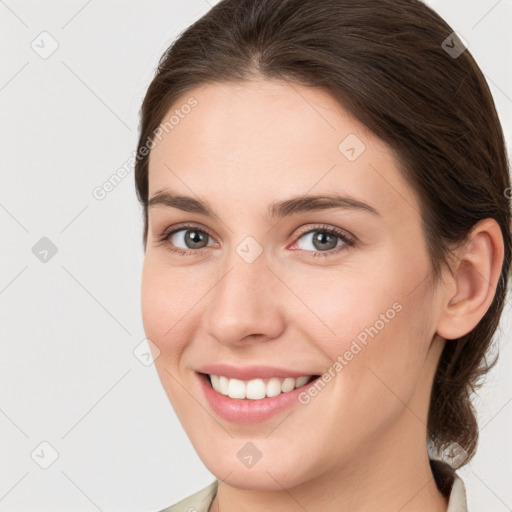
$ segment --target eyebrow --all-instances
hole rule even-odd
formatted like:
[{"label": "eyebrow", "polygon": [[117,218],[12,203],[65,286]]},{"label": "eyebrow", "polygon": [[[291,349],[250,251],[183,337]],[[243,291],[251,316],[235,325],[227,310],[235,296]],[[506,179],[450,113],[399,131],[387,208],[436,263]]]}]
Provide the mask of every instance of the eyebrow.
[{"label": "eyebrow", "polygon": [[[333,193],[333,194],[297,196],[288,199],[271,203],[268,208],[268,215],[271,220],[306,212],[333,209],[358,210],[370,213],[377,216],[380,216],[379,212],[372,206],[358,199]],[[158,206],[162,206],[170,208],[176,208],[189,213],[197,213],[209,218],[214,218],[218,216],[213,209],[204,201],[192,197],[172,194],[167,191],[158,191],[148,202],[148,208],[153,208]]]}]

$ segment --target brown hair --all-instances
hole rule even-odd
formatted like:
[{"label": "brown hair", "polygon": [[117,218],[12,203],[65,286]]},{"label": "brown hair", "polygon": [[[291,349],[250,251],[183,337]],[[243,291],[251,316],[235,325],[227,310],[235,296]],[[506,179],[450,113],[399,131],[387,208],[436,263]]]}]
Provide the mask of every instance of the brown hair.
[{"label": "brown hair", "polygon": [[461,445],[465,464],[474,455],[478,439],[478,428],[471,394],[481,383],[481,378],[496,362],[489,363],[486,356],[497,328],[505,300],[511,256],[510,205],[508,194],[510,181],[503,133],[491,94],[481,71],[468,50],[458,55],[449,52],[450,48],[461,49],[460,41],[452,38],[453,30],[438,14],[418,0],[223,0],[181,34],[162,56],[141,108],[140,136],[135,167],[137,195],[144,208],[144,248],[147,240],[148,165],[149,155],[145,146],[177,99],[197,87],[218,82],[241,82],[257,78],[280,79],[325,89],[349,111],[394,150],[404,177],[419,197],[423,224],[434,280],[438,281],[443,264],[448,266],[452,247],[463,242],[475,223],[485,218],[494,218],[500,225],[504,241],[504,261],[493,301],[483,318],[469,334],[446,343],[434,379],[427,425],[429,442],[438,452]]}]

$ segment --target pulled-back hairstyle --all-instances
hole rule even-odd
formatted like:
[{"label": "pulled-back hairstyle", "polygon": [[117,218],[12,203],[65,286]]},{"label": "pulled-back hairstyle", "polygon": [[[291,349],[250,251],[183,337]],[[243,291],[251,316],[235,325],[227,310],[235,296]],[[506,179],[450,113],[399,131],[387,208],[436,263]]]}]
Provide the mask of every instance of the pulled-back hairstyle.
[{"label": "pulled-back hairstyle", "polygon": [[222,0],[180,35],[162,56],[141,108],[140,133],[135,168],[137,195],[143,207],[145,224],[143,242],[146,247],[148,228],[147,210],[149,146],[170,108],[195,88],[221,82],[241,83],[253,79],[279,79],[327,90],[341,105],[392,148],[403,176],[419,197],[423,229],[431,264],[433,283],[439,280],[443,266],[449,267],[453,247],[463,242],[474,225],[483,218],[494,218],[500,226],[504,242],[504,261],[492,304],[476,327],[466,335],[446,342],[434,379],[429,409],[427,430],[430,447],[439,452],[455,447],[464,454],[462,465],[474,455],[478,439],[478,429],[472,395],[486,373],[496,361],[489,363],[488,353],[505,303],[511,256],[510,205],[510,181],[503,133],[490,91],[482,73],[471,55],[452,34],[453,30],[438,14],[418,0]]}]

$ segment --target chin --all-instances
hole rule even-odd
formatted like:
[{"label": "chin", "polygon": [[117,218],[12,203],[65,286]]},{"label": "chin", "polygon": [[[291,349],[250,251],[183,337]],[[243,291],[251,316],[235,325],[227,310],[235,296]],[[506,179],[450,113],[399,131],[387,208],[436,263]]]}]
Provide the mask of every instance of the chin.
[{"label": "chin", "polygon": [[232,439],[231,443],[236,444],[232,457],[226,457],[228,450],[221,448],[218,453],[212,453],[206,445],[204,450],[196,450],[206,468],[218,479],[232,487],[242,489],[264,491],[280,491],[300,485],[307,481],[311,476],[307,468],[300,465],[300,461],[291,459],[287,461],[283,453],[274,452],[272,457],[265,457],[264,453],[259,460],[248,467],[237,457],[237,453],[249,442],[241,439]]}]

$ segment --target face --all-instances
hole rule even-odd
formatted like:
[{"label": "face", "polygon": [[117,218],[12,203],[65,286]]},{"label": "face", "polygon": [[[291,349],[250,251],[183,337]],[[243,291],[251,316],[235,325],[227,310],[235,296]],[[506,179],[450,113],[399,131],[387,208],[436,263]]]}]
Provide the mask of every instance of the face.
[{"label": "face", "polygon": [[[434,344],[439,301],[435,288],[430,285],[430,266],[422,230],[418,199],[401,175],[391,149],[342,108],[326,91],[280,81],[256,81],[239,84],[212,84],[192,91],[177,102],[164,120],[193,97],[197,104],[157,141],[150,154],[149,179],[148,237],[142,279],[142,312],[146,335],[158,349],[155,365],[168,396],[197,453],[211,472],[233,486],[256,489],[290,488],[316,478],[342,474],[357,463],[385,460],[399,444],[423,443],[431,382],[441,347]],[[215,390],[206,374],[214,375]]]}]

